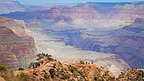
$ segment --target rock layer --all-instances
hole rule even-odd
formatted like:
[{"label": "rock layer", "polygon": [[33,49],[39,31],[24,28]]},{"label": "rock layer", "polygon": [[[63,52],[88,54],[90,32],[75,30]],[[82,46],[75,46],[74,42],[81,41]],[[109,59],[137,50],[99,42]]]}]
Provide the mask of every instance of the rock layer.
[{"label": "rock layer", "polygon": [[[35,51],[34,41],[32,37],[26,35],[24,31],[24,26],[25,26],[23,21],[14,20],[6,18],[0,17],[0,24],[1,22],[0,27],[0,57],[1,57],[0,61],[4,63],[8,68],[9,69],[13,69],[15,70],[20,67],[24,67],[25,68],[29,62],[28,61],[34,57],[34,49]],[[26,59],[24,59],[20,58],[22,57]]]},{"label": "rock layer", "polygon": [[0,0],[0,14],[6,14],[12,12],[21,11],[25,11],[25,7],[24,9],[23,4],[22,6],[19,2],[11,0]]}]

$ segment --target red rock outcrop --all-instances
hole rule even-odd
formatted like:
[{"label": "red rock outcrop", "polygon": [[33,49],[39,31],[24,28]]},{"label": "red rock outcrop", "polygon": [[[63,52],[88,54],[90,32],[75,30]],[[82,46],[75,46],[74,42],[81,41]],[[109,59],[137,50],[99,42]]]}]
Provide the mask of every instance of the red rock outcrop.
[{"label": "red rock outcrop", "polygon": [[14,69],[14,70],[20,67],[25,67],[23,68],[27,67],[30,61],[34,56],[35,47],[33,38],[26,35],[24,29],[25,26],[23,21],[20,21],[6,18],[0,17],[0,61],[4,63],[9,69]]}]

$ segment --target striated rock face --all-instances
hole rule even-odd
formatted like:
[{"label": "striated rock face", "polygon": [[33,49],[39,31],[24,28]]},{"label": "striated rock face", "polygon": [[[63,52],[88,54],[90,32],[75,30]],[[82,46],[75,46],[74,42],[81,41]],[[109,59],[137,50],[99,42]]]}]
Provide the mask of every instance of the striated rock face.
[{"label": "striated rock face", "polygon": [[24,32],[25,34],[24,29],[25,25],[24,21],[20,20],[9,19],[4,17],[0,17],[0,24],[1,26],[5,26],[13,31],[16,35],[20,36],[24,36]]},{"label": "striated rock face", "polygon": [[103,15],[96,11],[95,9],[88,6],[78,7],[65,7],[65,8],[63,7],[55,6],[49,9],[42,10],[30,12],[16,12],[8,14],[2,14],[4,15],[2,16],[7,16],[9,15],[10,18],[22,19],[28,21],[28,20],[37,19],[48,19],[53,22],[55,21],[56,22],[60,20],[64,20],[68,21],[80,19],[91,19],[95,20],[97,19],[101,19]]},{"label": "striated rock face", "polygon": [[144,4],[143,3],[141,4],[129,4],[122,6],[116,6],[115,8],[119,10],[117,14],[112,17],[117,18],[128,22],[132,22],[137,18],[144,18],[144,10],[143,12],[144,8]]},{"label": "striated rock face", "polygon": [[11,0],[0,0],[0,14],[4,14],[12,12],[21,11],[25,11],[25,10],[21,4],[19,2]]},{"label": "striated rock face", "polygon": [[[37,14],[41,17],[39,18],[47,18],[57,21],[62,20],[60,19],[68,20],[83,19],[100,19],[102,15],[95,10],[94,8],[90,8],[89,6],[84,6],[82,7],[70,7],[66,8],[60,7],[54,7],[48,10],[44,10],[42,13],[40,12],[42,14]],[[48,13],[50,14],[47,14]]]},{"label": "striated rock face", "polygon": [[24,67],[24,68],[28,65],[30,60],[34,57],[34,51],[35,49],[34,42],[33,38],[26,35],[24,31],[24,25],[25,27],[23,20],[22,22],[17,20],[13,20],[11,19],[0,17],[0,59],[1,57],[0,61],[4,63],[9,69],[15,69],[13,68],[17,69],[19,67]]},{"label": "striated rock face", "polygon": [[4,53],[0,53],[0,62],[4,63],[7,67],[9,69],[13,69],[14,70],[18,69],[19,65],[18,66],[19,63],[17,57],[16,59],[16,55],[9,52],[5,53],[7,52],[2,52]]}]

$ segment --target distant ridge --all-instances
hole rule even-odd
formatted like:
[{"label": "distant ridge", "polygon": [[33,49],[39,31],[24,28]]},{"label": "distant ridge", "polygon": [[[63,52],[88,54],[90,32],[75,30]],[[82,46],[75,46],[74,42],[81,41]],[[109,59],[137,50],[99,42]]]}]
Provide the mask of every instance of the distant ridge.
[{"label": "distant ridge", "polygon": [[133,3],[136,5],[139,5],[144,4],[144,1],[138,1]]},{"label": "distant ridge", "polygon": [[87,5],[91,7],[96,9],[100,9],[101,10],[104,6],[106,10],[108,6],[109,7],[112,7],[113,8],[117,5],[124,6],[122,5],[130,4],[134,4],[131,2],[86,2],[88,3],[83,3],[77,4],[77,7],[81,7],[82,6]]},{"label": "distant ridge", "polygon": [[111,4],[109,3],[118,4],[130,4],[134,2],[86,2],[89,3],[93,3],[106,4]]},{"label": "distant ridge", "polygon": [[25,11],[25,10],[24,6],[17,1],[15,0],[0,0],[0,14],[6,14],[12,12],[20,11],[21,12]]}]

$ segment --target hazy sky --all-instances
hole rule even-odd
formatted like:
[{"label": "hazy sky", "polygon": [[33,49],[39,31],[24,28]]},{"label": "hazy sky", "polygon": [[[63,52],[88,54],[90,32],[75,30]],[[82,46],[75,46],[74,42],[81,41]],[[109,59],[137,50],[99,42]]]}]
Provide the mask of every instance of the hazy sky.
[{"label": "hazy sky", "polygon": [[88,2],[129,2],[140,1],[144,1],[144,0],[16,0],[24,4],[37,4],[35,5],[42,4],[68,4],[75,3]]}]

